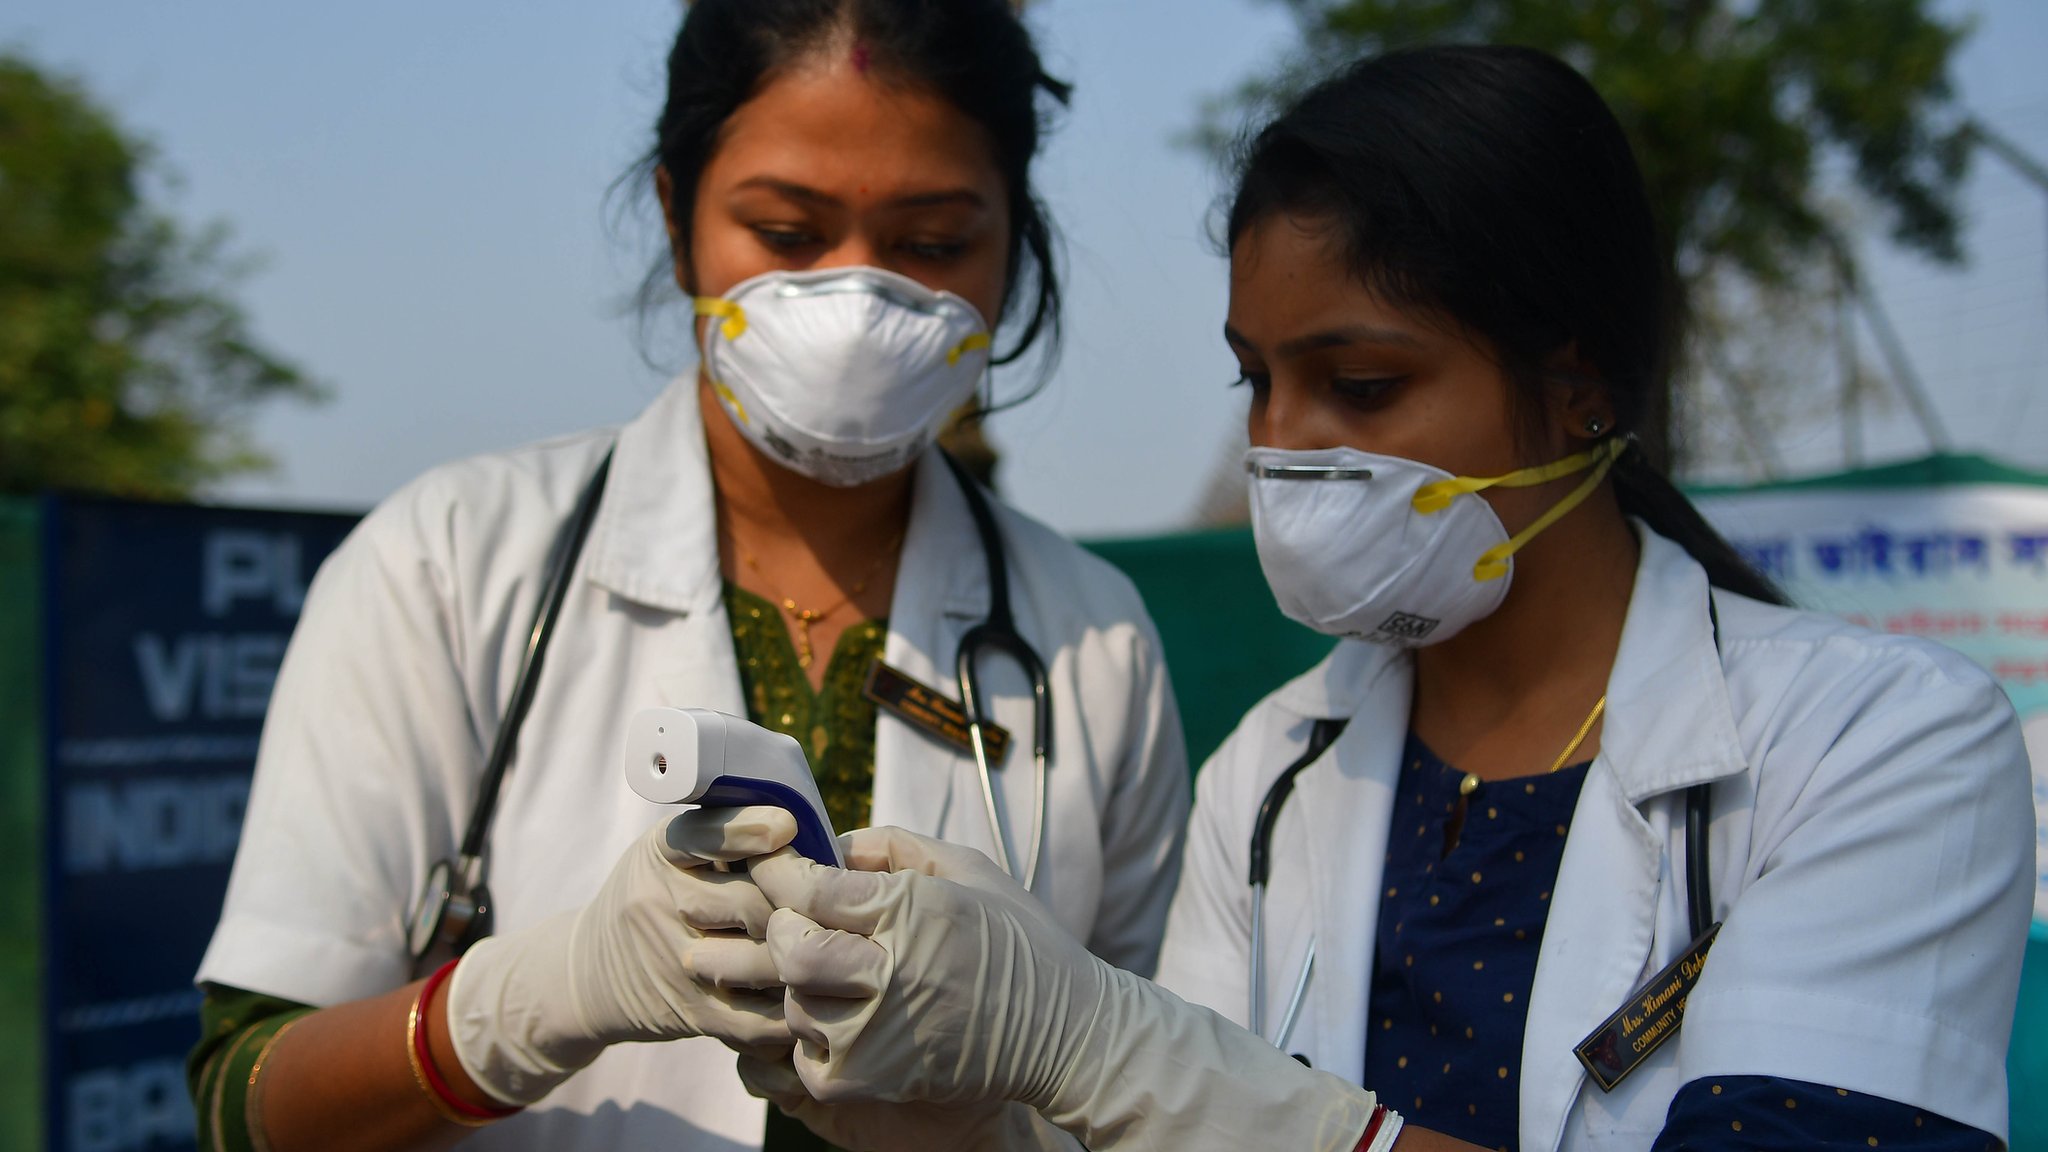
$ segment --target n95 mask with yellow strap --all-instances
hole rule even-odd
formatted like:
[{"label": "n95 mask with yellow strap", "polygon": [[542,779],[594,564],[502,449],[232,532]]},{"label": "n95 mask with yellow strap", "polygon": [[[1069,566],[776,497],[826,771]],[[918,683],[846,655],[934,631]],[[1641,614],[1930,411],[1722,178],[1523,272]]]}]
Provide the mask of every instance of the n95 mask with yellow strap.
[{"label": "n95 mask with yellow strap", "polygon": [[[1343,447],[1303,451],[1254,448],[1246,456],[1254,537],[1262,569],[1284,614],[1318,632],[1407,647],[1439,643],[1498,609],[1511,583],[1513,554],[1590,495],[1627,443],[1616,439],[1548,465],[1487,478],[1460,477],[1415,461]],[[1529,487],[1591,469],[1591,475],[1525,529],[1511,537],[1479,492],[1490,487]]]},{"label": "n95 mask with yellow strap", "polygon": [[990,330],[975,307],[957,294],[932,290],[902,275],[867,266],[796,272],[772,272],[743,281],[723,297],[697,297],[694,310],[709,320],[702,342],[704,370],[728,416],[751,443],[782,465],[828,485],[858,486],[908,466],[934,437],[947,417],[972,394],[989,361]]}]

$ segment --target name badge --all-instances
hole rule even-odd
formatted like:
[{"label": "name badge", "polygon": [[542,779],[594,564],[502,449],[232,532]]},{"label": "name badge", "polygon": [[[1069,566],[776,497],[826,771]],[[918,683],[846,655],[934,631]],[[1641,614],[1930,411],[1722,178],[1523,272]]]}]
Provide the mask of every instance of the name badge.
[{"label": "name badge", "polygon": [[[972,746],[966,713],[961,704],[879,659],[871,664],[862,694],[882,709],[919,730],[971,754]],[[991,721],[982,724],[983,741],[989,763],[993,766],[1001,765],[1009,745],[1010,733]]]},{"label": "name badge", "polygon": [[1688,996],[1703,970],[1705,958],[1721,926],[1714,923],[1671,964],[1655,975],[1621,1007],[1575,1047],[1574,1052],[1600,1090],[1610,1092],[1681,1028]]}]

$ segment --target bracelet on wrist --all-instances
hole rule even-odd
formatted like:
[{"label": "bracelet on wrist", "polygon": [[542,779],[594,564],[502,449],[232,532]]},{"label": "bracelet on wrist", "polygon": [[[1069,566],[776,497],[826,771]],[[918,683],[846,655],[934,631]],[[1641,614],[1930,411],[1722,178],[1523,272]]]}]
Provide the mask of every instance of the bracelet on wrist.
[{"label": "bracelet on wrist", "polygon": [[428,1039],[425,1018],[433,994],[452,972],[458,961],[450,960],[426,979],[408,1014],[406,1039],[408,1058],[416,1082],[439,1114],[451,1122],[468,1127],[480,1127],[514,1115],[523,1110],[518,1107],[491,1107],[464,1100],[453,1091],[434,1063]]},{"label": "bracelet on wrist", "polygon": [[1375,1103],[1366,1127],[1355,1147],[1354,1152],[1390,1152],[1404,1124],[1399,1114],[1384,1105]]}]

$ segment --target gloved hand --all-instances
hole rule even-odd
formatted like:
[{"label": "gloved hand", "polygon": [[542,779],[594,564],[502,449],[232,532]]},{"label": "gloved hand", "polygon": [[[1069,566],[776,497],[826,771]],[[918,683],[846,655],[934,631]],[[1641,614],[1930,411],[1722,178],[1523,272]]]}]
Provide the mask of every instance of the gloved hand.
[{"label": "gloved hand", "polygon": [[1023,1104],[999,1101],[958,1105],[858,1101],[824,1105],[810,1096],[786,1053],[774,1058],[751,1054],[739,1056],[739,1076],[751,1094],[767,1101],[804,1123],[811,1131],[835,1147],[852,1152],[924,1152],[929,1149],[948,1149],[960,1152],[1082,1152],[1068,1136]]},{"label": "gloved hand", "polygon": [[979,852],[888,828],[852,832],[841,844],[853,871],[821,867],[787,852],[753,863],[753,876],[777,907],[767,939],[778,972],[787,986],[786,1019],[798,1042],[792,1064],[811,1097],[823,1103],[920,1100],[957,1105],[1006,1099],[1028,1104],[1090,1149],[1262,1147],[1350,1152],[1371,1118],[1373,1095],[1328,1073],[1306,1069],[1253,1034],[1091,955],[1026,892]]},{"label": "gloved hand", "polygon": [[789,1045],[777,975],[762,939],[772,908],[748,874],[716,871],[709,865],[771,853],[795,838],[796,821],[780,808],[694,809],[658,824],[626,850],[593,901],[517,932],[482,940],[465,954],[450,978],[446,1007],[456,1054],[475,1083],[496,1098],[519,1106],[538,1100],[613,1043],[713,1036],[739,1048]]}]

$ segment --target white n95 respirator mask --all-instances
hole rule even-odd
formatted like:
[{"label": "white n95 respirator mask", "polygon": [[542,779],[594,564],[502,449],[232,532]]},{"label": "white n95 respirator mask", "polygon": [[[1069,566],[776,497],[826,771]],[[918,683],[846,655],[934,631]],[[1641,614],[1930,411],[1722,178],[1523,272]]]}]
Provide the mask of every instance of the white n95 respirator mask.
[{"label": "white n95 respirator mask", "polygon": [[785,467],[826,484],[852,488],[910,465],[934,437],[950,414],[970,397],[988,365],[991,335],[976,307],[955,294],[930,289],[906,277],[870,266],[795,272],[772,272],[743,281],[723,297],[697,297],[696,314],[709,318],[702,344],[703,368],[722,406],[748,441]]},{"label": "white n95 respirator mask", "polygon": [[[1590,495],[1627,443],[1616,439],[1548,465],[1491,477],[1459,477],[1423,463],[1344,447],[1304,451],[1252,448],[1246,455],[1255,543],[1262,568],[1283,613],[1318,632],[1413,648],[1446,640],[1499,608],[1511,583],[1513,554]],[[1591,469],[1591,476],[1512,538],[1479,492],[1490,487],[1529,487]]]}]

